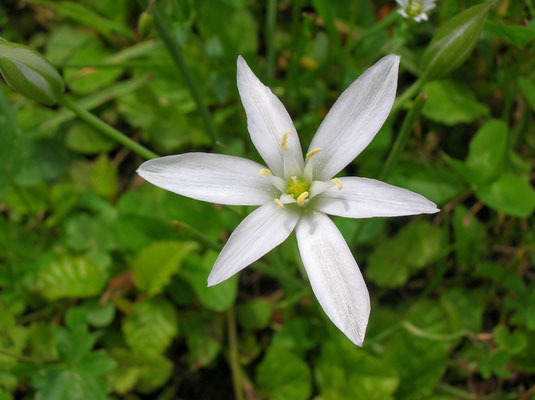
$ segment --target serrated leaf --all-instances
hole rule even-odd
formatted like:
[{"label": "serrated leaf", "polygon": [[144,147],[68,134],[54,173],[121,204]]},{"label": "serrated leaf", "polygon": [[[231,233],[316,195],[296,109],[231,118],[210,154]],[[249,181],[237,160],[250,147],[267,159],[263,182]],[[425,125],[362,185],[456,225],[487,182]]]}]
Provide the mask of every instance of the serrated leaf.
[{"label": "serrated leaf", "polygon": [[191,314],[181,319],[181,324],[188,348],[188,355],[190,368],[195,369],[207,366],[215,360],[221,349],[222,345],[223,331],[223,327],[219,321],[215,320],[210,316],[206,316],[195,314]]},{"label": "serrated leaf", "polygon": [[190,253],[198,248],[197,244],[193,242],[167,241],[162,241],[158,242],[154,242],[139,252],[133,264],[134,284],[141,290],[146,292],[150,297],[160,293],[169,282],[173,274],[179,270],[185,257]]},{"label": "serrated leaf", "polygon": [[165,300],[157,299],[152,299],[135,304],[131,314],[124,318],[122,325],[122,330],[125,336],[126,341],[133,351],[141,355],[151,356],[160,354],[164,352],[178,332],[178,322],[175,310],[171,304]]},{"label": "serrated leaf", "polygon": [[511,354],[518,354],[523,351],[527,344],[527,340],[523,331],[517,330],[510,332],[508,328],[502,325],[499,325],[494,328],[493,333],[495,343],[497,344],[499,349],[505,350]]},{"label": "serrated leaf", "polygon": [[256,381],[260,392],[268,395],[271,400],[304,400],[308,399],[311,393],[311,377],[310,371],[306,363],[299,357],[285,349],[271,346],[268,350],[256,370]]},{"label": "serrated leaf", "polygon": [[494,209],[516,217],[525,218],[531,214],[535,208],[535,192],[529,182],[511,173],[507,172],[499,176],[497,180],[479,188],[476,192],[476,196],[489,207]]},{"label": "serrated leaf", "polygon": [[35,279],[35,286],[38,291],[49,300],[55,300],[61,298],[81,298],[94,296],[100,293],[106,282],[106,278],[101,270],[85,257],[79,256],[65,256],[58,260],[51,262],[40,270]]}]

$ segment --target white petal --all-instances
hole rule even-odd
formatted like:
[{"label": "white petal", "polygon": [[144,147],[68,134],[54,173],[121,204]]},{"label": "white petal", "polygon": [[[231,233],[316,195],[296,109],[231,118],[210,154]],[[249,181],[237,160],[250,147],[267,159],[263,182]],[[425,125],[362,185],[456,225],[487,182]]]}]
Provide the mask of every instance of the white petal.
[{"label": "white petal", "polygon": [[345,90],[332,107],[320,126],[311,143],[308,151],[319,147],[322,151],[310,158],[309,162],[314,163],[314,180],[328,180],[348,164],[370,143],[385,121],[392,107],[396,93],[399,62],[400,58],[396,55],[388,55],[380,60],[365,72]]},{"label": "white petal", "polygon": [[257,163],[243,158],[218,154],[198,153],[187,153],[185,154],[163,157],[147,161],[140,166],[137,172],[146,180],[155,185],[178,194],[199,200],[228,205],[260,205],[272,200],[278,194],[270,179],[266,179],[268,175],[260,176],[259,173],[263,166]]},{"label": "white petal", "polygon": [[414,192],[372,179],[355,177],[340,178],[343,187],[340,191],[336,186],[325,191],[315,198],[314,208],[328,214],[352,218],[361,218],[395,216],[412,215],[424,213],[429,214],[440,211],[435,204],[424,197]]},{"label": "white petal", "polygon": [[313,290],[324,311],[338,328],[354,343],[361,346],[363,342],[370,311],[370,303],[368,291],[358,266],[349,248],[341,234],[329,217],[322,213],[311,213],[301,218],[296,228],[297,239],[301,257]]},{"label": "white petal", "polygon": [[286,208],[282,209],[270,201],[254,211],[244,219],[232,234],[218,257],[208,278],[208,286],[213,286],[227,279],[264,255],[284,241],[293,230],[299,218],[299,213],[291,211]]},{"label": "white petal", "polygon": [[[288,176],[299,174],[303,164],[303,156],[298,136],[290,116],[281,102],[253,73],[243,58],[239,56],[237,62],[237,83],[242,102],[247,115],[248,128],[253,142],[258,151],[275,175],[285,176],[284,159],[284,152],[291,161],[286,162]],[[292,133],[286,136],[286,150],[281,146],[284,134],[288,131]],[[295,171],[289,169],[290,165],[297,165],[299,170]]]}]

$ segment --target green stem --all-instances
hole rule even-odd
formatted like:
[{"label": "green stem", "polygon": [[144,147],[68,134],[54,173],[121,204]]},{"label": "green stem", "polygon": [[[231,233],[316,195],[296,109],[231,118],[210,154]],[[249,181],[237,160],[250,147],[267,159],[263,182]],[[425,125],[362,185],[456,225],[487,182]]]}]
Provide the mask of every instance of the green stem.
[{"label": "green stem", "polygon": [[208,109],[203,100],[201,93],[190,72],[188,67],[183,59],[180,45],[177,41],[171,34],[171,30],[168,26],[163,16],[160,14],[158,6],[152,8],[152,13],[154,20],[154,25],[167,50],[181,74],[197,106],[197,108],[204,123],[207,131],[215,144],[220,139],[215,126],[209,113]]},{"label": "green stem", "polygon": [[416,81],[396,99],[392,108],[391,115],[397,113],[403,105],[415,96],[421,89],[426,82],[425,77],[421,77]]},{"label": "green stem", "polygon": [[230,354],[229,357],[230,364],[235,397],[236,400],[244,400],[240,367],[239,360],[239,352],[237,335],[237,331],[234,305],[227,312],[227,330]]},{"label": "green stem", "polygon": [[401,325],[406,331],[417,337],[433,341],[452,341],[457,340],[470,334],[466,331],[462,331],[450,334],[438,334],[430,332],[425,331],[419,328],[408,321],[403,321]]},{"label": "green stem", "polygon": [[266,21],[266,25],[265,32],[266,36],[267,60],[267,75],[270,80],[274,78],[276,66],[274,43],[275,30],[276,16],[277,0],[267,0]]},{"label": "green stem", "polygon": [[138,154],[146,159],[151,159],[156,158],[159,156],[126,136],[125,135],[87,111],[82,108],[76,103],[68,97],[63,97],[59,100],[61,105],[69,109],[81,119],[96,129],[103,134]]},{"label": "green stem", "polygon": [[412,132],[414,123],[419,116],[427,98],[423,93],[417,97],[408,113],[407,114],[404,120],[400,131],[395,141],[391,151],[385,163],[379,176],[380,181],[388,178],[391,172],[398,162],[399,158],[405,147]]}]

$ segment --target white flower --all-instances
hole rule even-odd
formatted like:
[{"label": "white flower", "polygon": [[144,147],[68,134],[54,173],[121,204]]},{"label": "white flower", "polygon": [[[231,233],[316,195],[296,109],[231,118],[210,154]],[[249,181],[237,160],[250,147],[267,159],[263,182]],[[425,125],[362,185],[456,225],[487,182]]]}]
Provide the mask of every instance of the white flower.
[{"label": "white flower", "polygon": [[286,239],[295,228],[300,253],[313,290],[323,309],[336,326],[357,345],[362,345],[370,311],[370,301],[366,286],[357,264],[341,234],[327,214],[352,218],[384,217],[438,212],[436,205],[420,195],[373,179],[355,177],[333,178],[367,146],[386,120],[395,98],[399,63],[399,56],[390,55],[383,58],[351,84],[338,99],[320,126],[304,159],[299,139],[291,118],[281,102],[254,74],[240,55],[237,62],[237,79],[239,91],[247,116],[248,128],[253,142],[269,169],[255,162],[243,158],[219,154],[191,153],[164,157],[148,161],[141,165],[138,172],[144,179],[158,186],[184,196],[220,204],[260,206],[242,221],[232,234],[216,261],[208,278],[209,287],[222,282],[263,256]]},{"label": "white flower", "polygon": [[436,7],[435,0],[396,0],[401,8],[397,12],[403,16],[403,17],[412,19],[417,22],[421,22],[423,20],[428,20],[427,12],[431,10]]}]

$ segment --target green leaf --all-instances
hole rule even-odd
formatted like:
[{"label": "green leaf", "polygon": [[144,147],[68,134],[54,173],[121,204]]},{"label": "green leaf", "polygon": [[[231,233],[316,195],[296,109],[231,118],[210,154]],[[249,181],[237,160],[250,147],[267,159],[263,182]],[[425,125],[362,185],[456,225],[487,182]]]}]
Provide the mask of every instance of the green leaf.
[{"label": "green leaf", "polygon": [[67,147],[76,152],[83,154],[96,154],[109,151],[115,146],[114,142],[106,136],[105,136],[91,126],[83,122],[76,122],[67,134],[66,141]]},{"label": "green leaf", "polygon": [[118,189],[118,182],[117,169],[106,155],[101,155],[93,164],[91,179],[91,184],[95,192],[109,199],[113,199],[117,195]]},{"label": "green leaf", "polygon": [[485,26],[485,30],[512,44],[517,47],[521,48],[525,46],[534,40],[535,40],[535,29],[528,26],[516,25],[507,25],[499,22],[491,21],[487,21]]},{"label": "green leaf", "polygon": [[271,319],[273,311],[273,304],[267,300],[261,299],[256,299],[254,300],[239,304],[237,308],[237,315],[238,321],[242,327],[249,330],[260,329],[267,327]]},{"label": "green leaf", "polygon": [[115,316],[115,307],[113,303],[109,302],[101,307],[96,300],[86,304],[87,313],[86,311],[86,318],[89,323],[94,326],[100,328],[108,326],[112,323]]},{"label": "green leaf", "polygon": [[470,215],[467,209],[463,205],[455,206],[453,218],[454,242],[457,262],[460,268],[465,270],[473,266],[482,258],[486,250],[487,242],[485,238],[486,229],[484,225],[480,223],[476,215]]},{"label": "green leaf", "polygon": [[383,361],[368,354],[363,350],[346,341],[324,343],[321,348],[321,354],[316,364],[315,373],[321,395],[321,400],[386,400],[393,399],[392,395],[398,387],[400,381],[396,370]]},{"label": "green leaf", "polygon": [[134,277],[134,283],[140,290],[146,292],[149,296],[153,296],[161,292],[165,286],[169,283],[171,278],[180,268],[185,257],[190,253],[198,248],[197,244],[193,242],[167,241],[161,241],[157,242],[153,242],[150,246],[146,247],[139,252],[134,261],[132,266]]},{"label": "green leaf", "polygon": [[366,276],[379,285],[385,287],[395,287],[403,285],[407,280],[411,274],[426,266],[438,258],[443,248],[444,236],[440,229],[422,221],[418,221],[409,225],[400,231],[395,237],[384,242],[375,247],[374,251],[370,257],[368,266],[366,270]]},{"label": "green leaf", "polygon": [[508,328],[502,325],[499,325],[494,328],[493,332],[494,340],[500,350],[505,350],[511,354],[518,354],[522,352],[525,348],[527,344],[527,340],[525,334],[519,330],[515,330],[514,332],[510,332]]},{"label": "green leaf", "polygon": [[480,187],[476,192],[476,197],[491,208],[516,217],[525,218],[529,216],[535,208],[535,193],[531,185],[525,180],[511,173],[507,172],[499,176],[497,180],[487,185]]},{"label": "green leaf", "polygon": [[478,102],[473,93],[469,88],[451,80],[442,80],[431,82],[426,84],[423,90],[427,94],[428,98],[422,110],[423,115],[431,120],[451,126],[461,123],[468,123],[480,117],[489,115],[489,109],[484,103]]},{"label": "green leaf", "polygon": [[35,400],[84,400],[88,399],[97,400],[107,400],[111,399],[107,395],[107,386],[104,381],[98,379],[91,374],[76,370],[47,369],[43,372],[38,382],[35,378],[33,384],[38,390],[35,396]]},{"label": "green leaf", "polygon": [[257,368],[256,373],[256,380],[259,391],[273,400],[305,400],[310,398],[311,390],[311,374],[306,362],[297,356],[285,349],[277,347],[271,346]]},{"label": "green leaf", "polygon": [[29,154],[28,142],[27,138],[23,135],[15,117],[12,109],[4,93],[3,87],[0,87],[0,160],[3,160],[0,164],[0,174],[10,175],[18,171]]},{"label": "green leaf", "polygon": [[25,46],[18,44],[6,41],[0,38],[0,72],[6,81],[14,90],[19,92],[26,97],[32,100],[48,105],[52,105],[58,102],[63,95],[64,89],[64,84],[62,78],[58,73],[40,54]]},{"label": "green leaf", "polygon": [[522,77],[521,76],[518,80],[518,85],[523,94],[534,112],[535,110],[535,80]]},{"label": "green leaf", "polygon": [[181,326],[184,332],[186,343],[188,347],[188,356],[190,368],[194,370],[207,366],[215,360],[219,353],[222,347],[223,327],[220,323],[211,316],[207,316],[196,314],[190,314],[181,318]]},{"label": "green leaf", "polygon": [[448,75],[462,64],[468,57],[476,45],[488,15],[494,3],[492,0],[469,8],[457,15],[437,29],[422,58],[422,67],[423,75],[429,80],[436,79]]},{"label": "green leaf", "polygon": [[135,39],[131,31],[122,25],[99,15],[90,9],[83,5],[78,3],[67,1],[28,0],[28,3],[51,7],[60,15],[70,18],[79,23],[97,31],[110,40],[114,38],[113,34],[119,34],[125,38],[131,40]]},{"label": "green leaf", "polygon": [[53,300],[72,297],[77,298],[91,297],[99,294],[106,284],[106,278],[104,274],[95,264],[85,257],[79,256],[65,256],[58,260],[50,262],[39,271],[35,279],[35,288],[44,296],[48,299]]},{"label": "green leaf", "polygon": [[317,342],[321,340],[321,333],[318,333],[318,329],[314,326],[308,318],[302,317],[297,317],[290,320],[283,325],[281,330],[274,334],[272,342],[274,346],[282,347],[301,355],[305,354],[307,350],[311,349]]},{"label": "green leaf", "polygon": [[180,272],[183,277],[188,281],[193,288],[203,306],[212,311],[223,311],[227,310],[234,304],[237,294],[239,273],[232,277],[217,285],[210,287],[207,286],[207,278],[217,257],[217,252],[209,251],[202,257],[196,255],[192,255],[188,258],[184,267]]},{"label": "green leaf", "polygon": [[165,300],[150,299],[142,302],[136,303],[132,310],[132,313],[123,320],[122,329],[128,344],[136,354],[151,356],[160,354],[164,352],[178,332],[178,322],[175,310],[171,304]]}]

